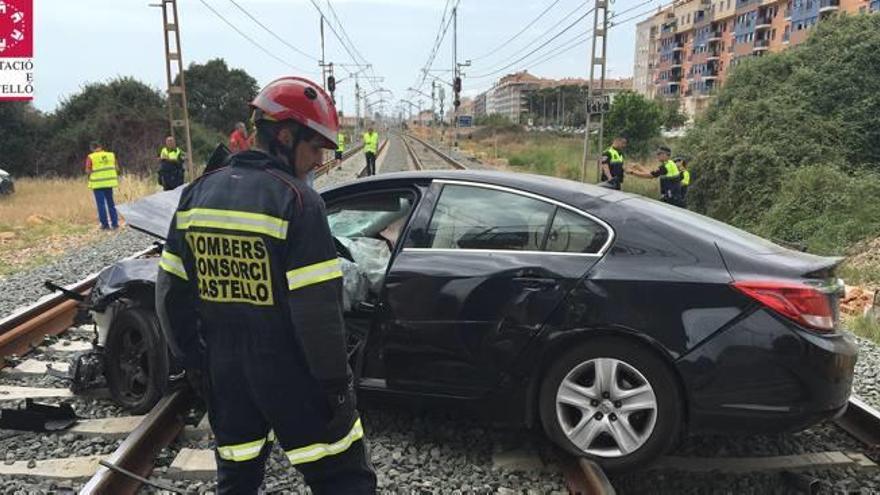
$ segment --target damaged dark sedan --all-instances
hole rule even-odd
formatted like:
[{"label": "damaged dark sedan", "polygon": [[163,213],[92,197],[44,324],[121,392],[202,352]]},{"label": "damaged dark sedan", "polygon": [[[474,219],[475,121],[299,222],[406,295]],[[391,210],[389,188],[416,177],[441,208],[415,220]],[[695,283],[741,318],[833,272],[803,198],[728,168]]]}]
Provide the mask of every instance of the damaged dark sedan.
[{"label": "damaged dark sedan", "polygon": [[[857,352],[851,336],[840,328],[837,307],[843,286],[834,273],[840,260],[795,252],[697,214],[629,194],[563,180],[520,174],[439,171],[390,174],[345,184],[322,192],[344,272],[345,302],[352,365],[361,395],[471,408],[494,422],[541,427],[553,442],[572,453],[593,457],[609,470],[626,470],[657,457],[686,432],[709,431],[748,432],[800,429],[841,412],[848,402]],[[147,411],[161,395],[173,370],[152,307],[157,258],[122,262],[104,271],[90,301],[107,380],[117,401],[137,412]],[[130,225],[161,237],[166,231],[178,197],[171,190],[121,209]]]}]

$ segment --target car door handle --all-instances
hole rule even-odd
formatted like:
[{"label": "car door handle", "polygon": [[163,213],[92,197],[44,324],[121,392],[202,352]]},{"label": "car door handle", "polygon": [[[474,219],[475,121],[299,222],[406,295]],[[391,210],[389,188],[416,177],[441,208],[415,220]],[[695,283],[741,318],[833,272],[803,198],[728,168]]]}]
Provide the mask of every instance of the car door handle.
[{"label": "car door handle", "polygon": [[550,289],[556,287],[558,283],[556,279],[548,278],[524,277],[516,277],[512,279],[518,285],[529,288],[544,289]]}]

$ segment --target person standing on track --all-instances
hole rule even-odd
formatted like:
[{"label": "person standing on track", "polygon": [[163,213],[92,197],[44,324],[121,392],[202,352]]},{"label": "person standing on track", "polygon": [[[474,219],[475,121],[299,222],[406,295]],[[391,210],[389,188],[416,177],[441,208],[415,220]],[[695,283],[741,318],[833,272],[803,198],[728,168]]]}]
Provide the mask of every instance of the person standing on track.
[{"label": "person standing on track", "polygon": [[366,162],[367,176],[373,176],[376,172],[375,168],[376,164],[376,156],[378,152],[379,137],[377,131],[376,133],[372,125],[370,126],[367,132],[363,135],[363,139]]},{"label": "person standing on track", "polygon": [[100,143],[92,142],[90,146],[91,152],[87,157],[85,164],[85,170],[89,177],[87,186],[93,191],[100,225],[103,230],[118,228],[118,218],[113,197],[113,188],[118,187],[118,165],[115,154],[109,151],[105,151]]},{"label": "person standing on track", "polygon": [[342,129],[340,129],[337,135],[337,147],[335,151],[335,165],[337,166],[341,164],[343,157],[345,149],[345,135],[342,131]]},{"label": "person standing on track", "polygon": [[231,155],[225,166],[200,177],[184,189],[162,253],[156,291],[156,311],[172,352],[197,384],[200,368],[205,370],[204,386],[210,422],[217,443],[218,489],[219,494],[255,494],[262,484],[266,459],[276,439],[314,494],[373,494],[377,480],[369,459],[362,423],[356,410],[352,376],[347,360],[342,304],[342,272],[330,232],[322,198],[304,182],[310,171],[321,164],[324,150],[337,148],[338,117],[332,101],[320,86],[300,77],[284,77],[267,85],[252,102],[257,137],[255,149]]},{"label": "person standing on track", "polygon": [[165,145],[160,151],[160,166],[158,174],[159,184],[163,186],[163,190],[168,191],[176,188],[184,183],[184,175],[183,162],[185,154],[176,144],[174,136],[168,136],[165,141]]}]

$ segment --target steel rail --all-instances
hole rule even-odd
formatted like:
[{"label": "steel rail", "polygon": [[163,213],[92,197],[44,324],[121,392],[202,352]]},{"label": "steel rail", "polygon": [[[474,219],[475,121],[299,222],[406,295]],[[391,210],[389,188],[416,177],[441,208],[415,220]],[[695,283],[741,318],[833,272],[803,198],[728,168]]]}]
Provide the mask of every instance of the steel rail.
[{"label": "steel rail", "polygon": [[411,138],[417,141],[432,151],[439,156],[445,161],[457,169],[463,170],[467,170],[469,168],[467,166],[458,161],[428,142],[408,133],[407,137]]},{"label": "steel rail", "polygon": [[124,470],[145,478],[150,475],[154,467],[156,458],[160,452],[174,441],[185,426],[185,416],[192,404],[192,391],[186,387],[174,391],[164,396],[122,443],[105,461],[118,469],[111,469],[105,466],[100,466],[95,474],[80,491],[80,495],[122,495],[135,494],[142,484],[140,480],[127,475]]},{"label": "steel rail", "polygon": [[[336,166],[336,161],[335,157],[326,161],[319,167],[315,171],[315,176],[316,178],[326,174],[327,173]],[[343,152],[342,160],[340,160],[340,163],[345,160],[349,158],[359,151],[363,148],[363,143],[359,142],[358,144],[351,148],[347,151]]]},{"label": "steel rail", "polygon": [[421,159],[417,155],[408,140],[407,136],[403,134],[400,134],[400,137],[409,156],[413,163],[415,170],[420,171],[424,169]]},{"label": "steel rail", "polygon": [[563,474],[566,487],[571,495],[615,495],[616,492],[604,472],[598,464],[586,458],[569,457],[567,460],[563,461]]},{"label": "steel rail", "polygon": [[[40,342],[46,335],[56,335],[66,330],[73,324],[77,309],[77,301],[72,300],[59,291],[44,297],[35,303],[19,311],[0,320],[0,369],[6,364],[2,357],[24,354]],[[68,290],[84,295],[88,294],[98,277],[100,270],[73,284],[66,286]],[[149,255],[158,252],[158,248],[153,246],[125,259],[132,259]]]},{"label": "steel rail", "polygon": [[834,419],[834,423],[858,440],[870,448],[875,448],[880,447],[880,411],[867,404],[859,397],[855,395],[851,395],[846,409],[842,415]]}]

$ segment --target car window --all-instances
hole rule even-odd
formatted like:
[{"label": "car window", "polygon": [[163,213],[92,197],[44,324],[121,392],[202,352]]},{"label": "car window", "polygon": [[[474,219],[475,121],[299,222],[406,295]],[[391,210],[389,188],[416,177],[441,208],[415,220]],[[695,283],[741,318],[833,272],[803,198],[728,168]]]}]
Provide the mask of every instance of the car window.
[{"label": "car window", "polygon": [[598,253],[608,238],[608,231],[596,222],[579,214],[563,208],[558,208],[549,233],[547,237],[546,251],[555,252],[582,253]]},{"label": "car window", "polygon": [[517,194],[479,187],[452,185],[445,185],[428,229],[427,247],[437,249],[527,250],[536,251],[540,250],[550,217],[555,207],[548,203]]},{"label": "car window", "polygon": [[404,191],[396,191],[365,195],[360,195],[348,200],[337,201],[328,207],[327,219],[333,236],[351,238],[359,237],[392,238],[396,240],[405,225],[408,216],[413,207],[414,197],[412,193]]}]

